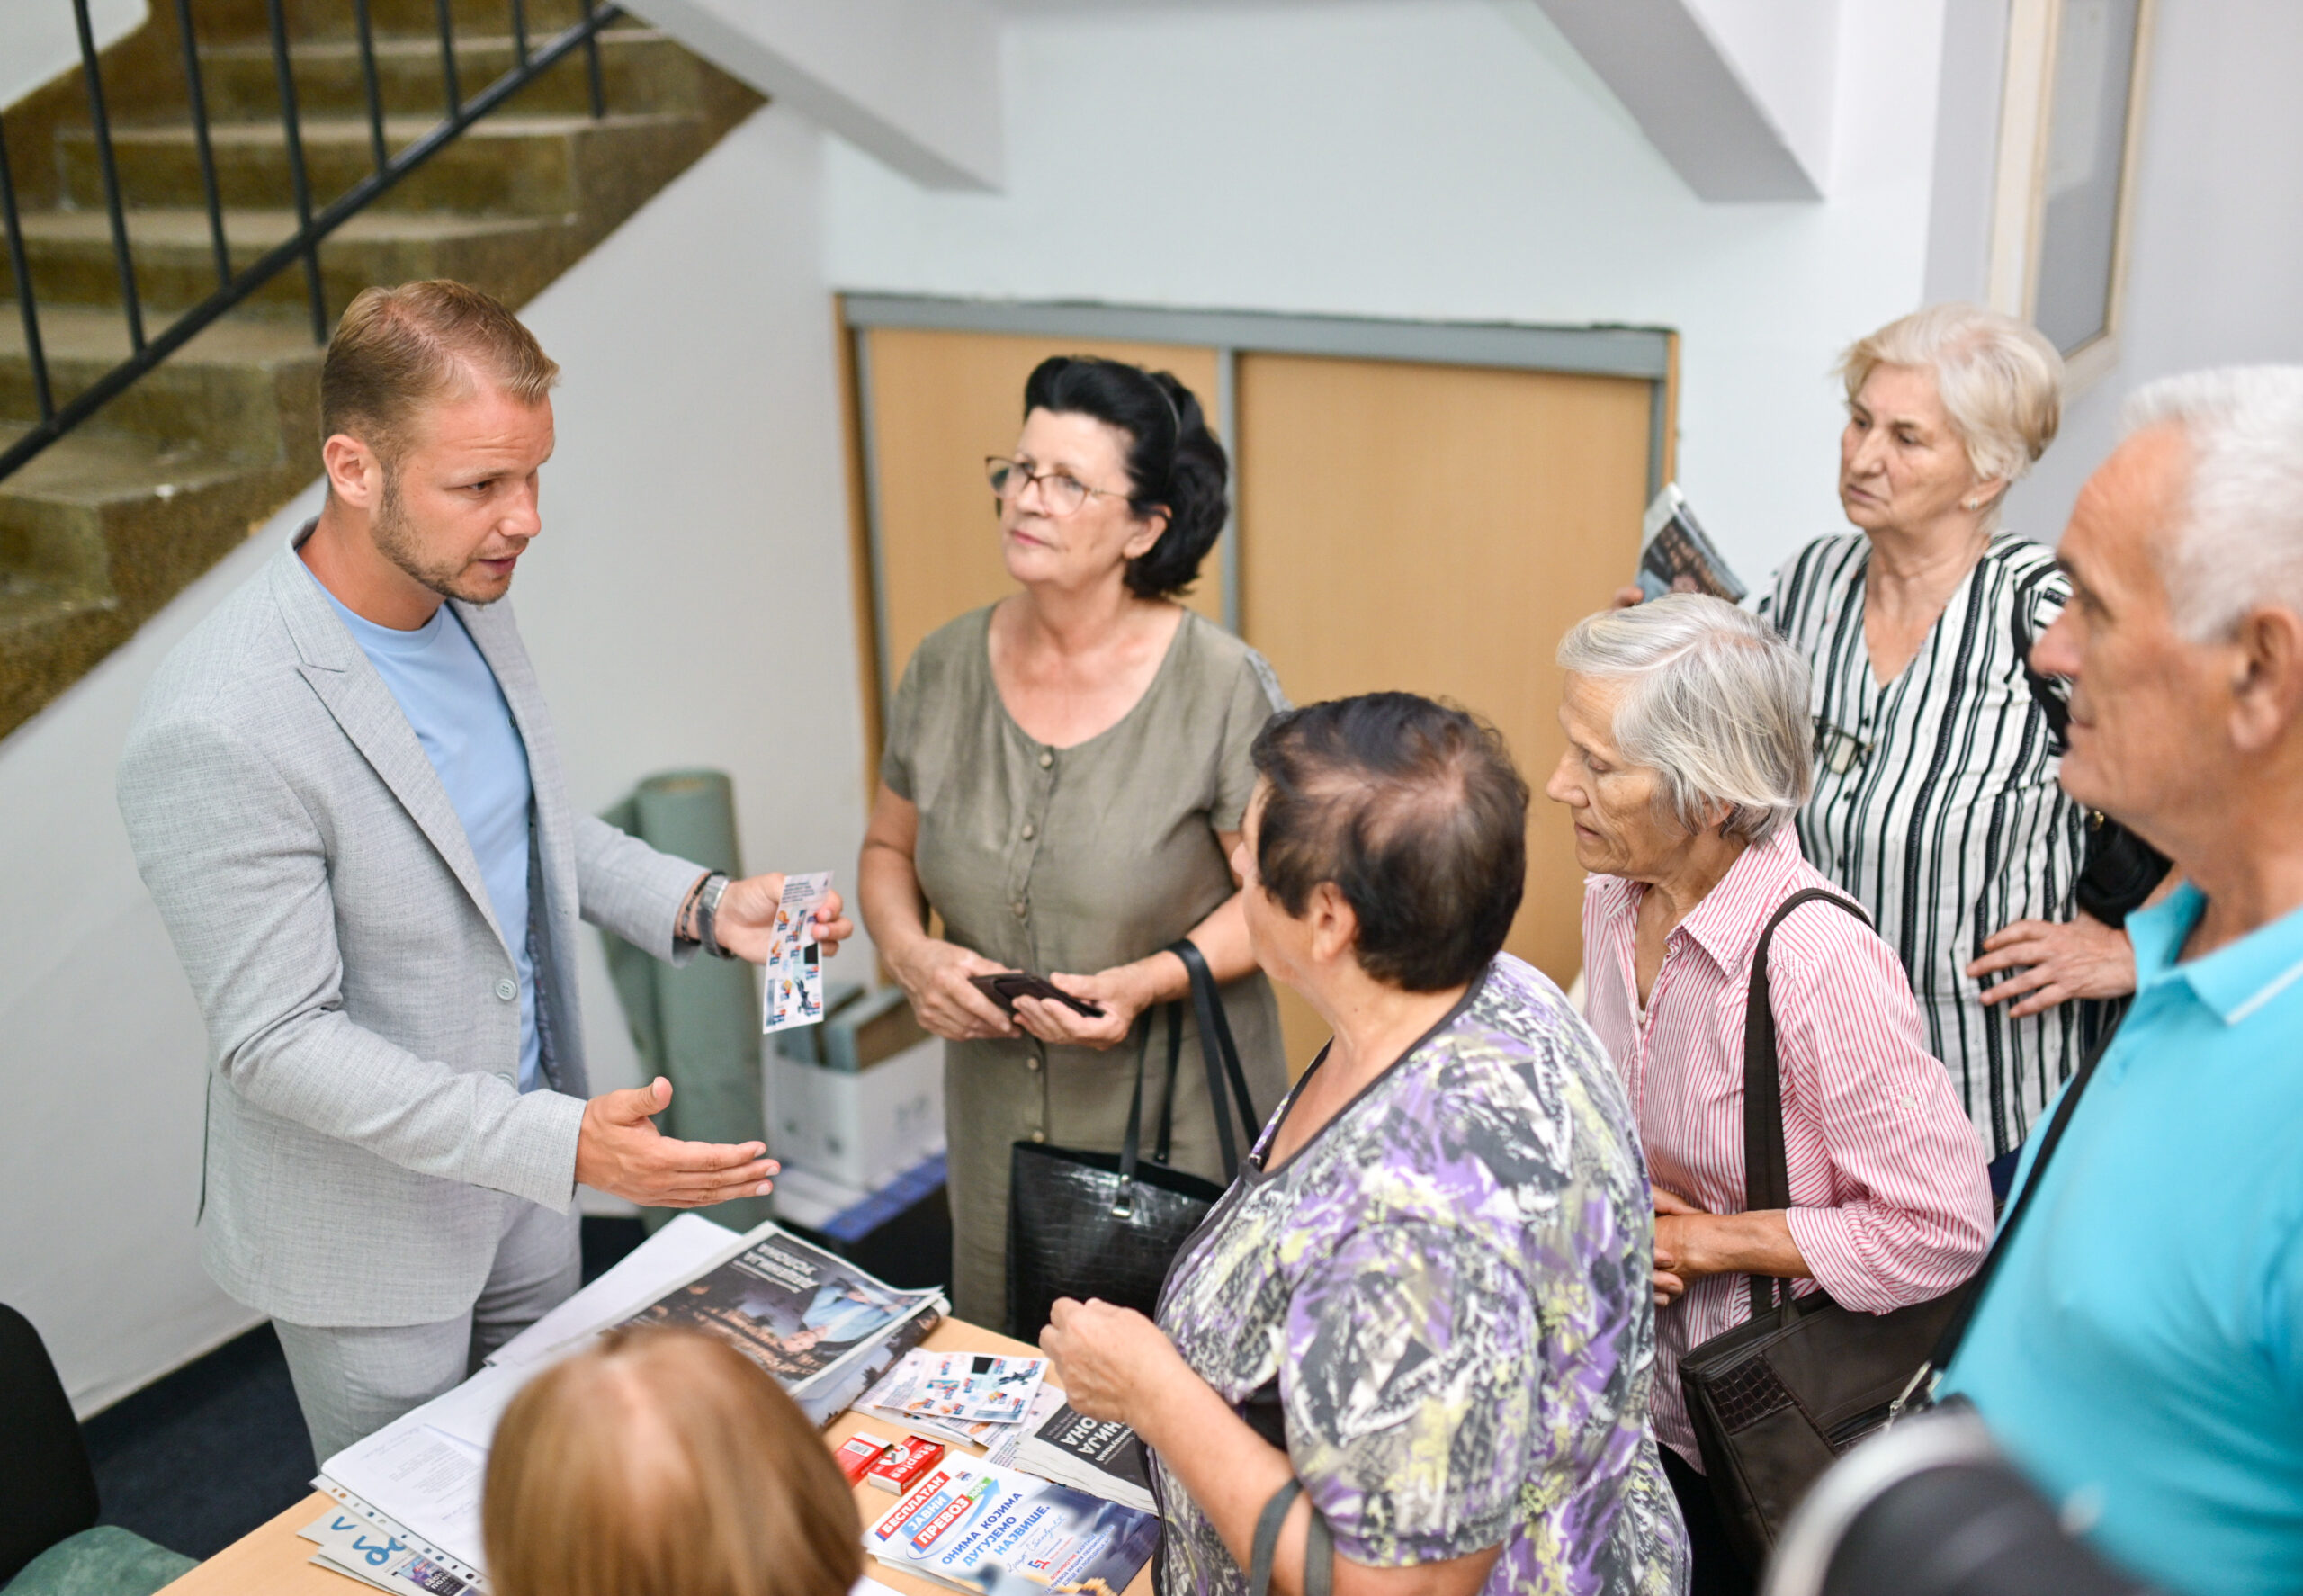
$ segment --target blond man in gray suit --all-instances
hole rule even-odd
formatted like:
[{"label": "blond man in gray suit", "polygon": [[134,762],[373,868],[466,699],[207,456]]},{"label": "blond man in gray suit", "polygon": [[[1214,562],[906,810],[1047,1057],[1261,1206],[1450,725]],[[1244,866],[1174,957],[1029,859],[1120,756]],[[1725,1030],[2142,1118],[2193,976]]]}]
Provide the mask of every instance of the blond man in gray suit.
[{"label": "blond man in gray suit", "polygon": [[[119,798],[136,854],[205,1017],[211,1043],[201,1229],[204,1266],[233,1297],[273,1315],[320,1460],[464,1378],[482,1357],[572,1291],[579,1277],[574,1196],[578,1183],[651,1206],[694,1206],[766,1192],[775,1169],[761,1143],[719,1146],[662,1137],[649,1118],[669,1103],[669,1083],[590,1097],[575,987],[579,918],[677,964],[699,952],[761,960],[783,882],[773,874],[734,882],[648,847],[569,805],[545,707],[504,595],[539,531],[538,471],[552,450],[551,362],[508,310],[481,291],[446,282],[364,291],[345,311],[323,364],[321,418],[328,494],[321,514],[173,651],[147,692],[119,770]],[[852,931],[835,897],[819,915],[818,939],[834,946]]]}]

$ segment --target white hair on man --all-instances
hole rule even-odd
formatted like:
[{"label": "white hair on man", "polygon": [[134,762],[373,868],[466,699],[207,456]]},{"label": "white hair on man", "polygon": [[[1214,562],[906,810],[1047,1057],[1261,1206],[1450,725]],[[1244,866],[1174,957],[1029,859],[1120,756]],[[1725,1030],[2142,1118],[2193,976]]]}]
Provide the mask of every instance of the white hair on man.
[{"label": "white hair on man", "polygon": [[1762,620],[1716,597],[1673,593],[1635,606],[1594,614],[1575,625],[1560,643],[1555,661],[1571,674],[1623,683],[1610,735],[1625,760],[1659,772],[1659,800],[1689,832],[1703,829],[1725,806],[1724,833],[1763,843],[1804,804],[1813,788],[1813,731],[1809,707],[1810,671],[1806,659]]},{"label": "white hair on man", "polygon": [[2250,609],[2268,601],[2303,614],[2303,365],[2216,368],[2163,379],[2137,390],[2126,404],[2123,420],[2129,435],[2167,424],[2181,428],[2191,451],[2191,467],[2180,523],[2161,545],[2161,562],[2175,626],[2195,642],[2227,637]]}]

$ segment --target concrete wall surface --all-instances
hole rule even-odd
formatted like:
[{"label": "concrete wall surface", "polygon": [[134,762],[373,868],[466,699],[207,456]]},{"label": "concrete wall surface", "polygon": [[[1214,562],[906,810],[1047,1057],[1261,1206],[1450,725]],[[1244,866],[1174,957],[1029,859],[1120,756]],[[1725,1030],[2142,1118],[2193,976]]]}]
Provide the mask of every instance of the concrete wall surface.
[{"label": "concrete wall surface", "polygon": [[[753,868],[834,868],[848,888],[861,837],[863,757],[829,307],[817,232],[820,135],[792,112],[760,111],[525,309],[525,317],[566,372],[555,405],[559,451],[544,474],[545,532],[524,566],[514,599],[561,740],[573,801],[597,811],[659,768],[712,765],[733,774],[746,861]],[[0,1177],[0,1296],[40,1328],[79,1411],[93,1412],[255,1322],[200,1271],[193,1220],[199,1179],[205,1033],[163,928],[135,873],[113,798],[113,768],[139,695],[164,653],[317,507],[315,489],[0,749],[0,1093],[18,1107]],[[637,1083],[636,1061],[589,931],[582,984],[596,1090]],[[869,949],[855,948],[841,966],[868,969]]]},{"label": "concrete wall surface", "polygon": [[1833,489],[1840,415],[1830,363],[1847,341],[1914,304],[1922,291],[1931,204],[1942,0],[1846,7],[1839,26],[1833,184],[1824,202],[1708,205],[1697,199],[1536,10],[1479,0],[1395,0],[1301,8],[1032,13],[1010,22],[1006,71],[1008,184],[1000,194],[931,193],[840,144],[829,163],[829,276],[840,288],[1447,319],[1665,325],[1683,333],[1680,476],[1704,521],[1749,580],[1762,578],[1794,547],[1842,525]]}]

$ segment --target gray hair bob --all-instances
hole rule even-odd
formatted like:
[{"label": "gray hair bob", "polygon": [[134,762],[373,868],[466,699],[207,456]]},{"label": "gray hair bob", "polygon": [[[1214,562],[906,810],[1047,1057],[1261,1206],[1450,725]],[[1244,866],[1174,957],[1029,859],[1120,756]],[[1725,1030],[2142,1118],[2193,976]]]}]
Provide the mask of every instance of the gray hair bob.
[{"label": "gray hair bob", "polygon": [[1723,832],[1762,844],[1805,803],[1814,786],[1808,662],[1765,622],[1717,598],[1674,593],[1635,606],[1592,614],[1571,629],[1557,650],[1556,662],[1570,673],[1626,684],[1615,711],[1612,738],[1626,760],[1660,774],[1659,802],[1690,833],[1708,827],[1724,805]]}]

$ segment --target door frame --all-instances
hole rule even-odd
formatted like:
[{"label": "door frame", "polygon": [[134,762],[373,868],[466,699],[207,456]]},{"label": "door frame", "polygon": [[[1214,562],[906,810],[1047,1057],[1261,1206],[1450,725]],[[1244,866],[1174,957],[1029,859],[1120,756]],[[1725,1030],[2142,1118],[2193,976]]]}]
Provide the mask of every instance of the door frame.
[{"label": "door frame", "polygon": [[[874,454],[870,330],[898,328],[1188,345],[1214,348],[1217,361],[1216,408],[1226,433],[1236,426],[1236,372],[1241,354],[1287,354],[1628,378],[1651,382],[1647,498],[1674,478],[1680,336],[1673,329],[1632,326],[1487,323],[1149,307],[1096,302],[991,300],[854,291],[836,295],[847,401],[852,532],[859,587],[858,621],[869,628],[868,646],[860,649],[868,766],[874,771],[892,682],[887,651],[883,551]],[[1241,592],[1236,497],[1218,547],[1226,629],[1239,632]]]}]

